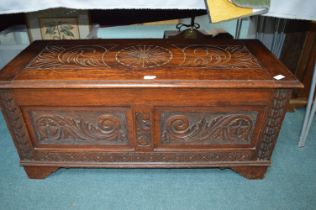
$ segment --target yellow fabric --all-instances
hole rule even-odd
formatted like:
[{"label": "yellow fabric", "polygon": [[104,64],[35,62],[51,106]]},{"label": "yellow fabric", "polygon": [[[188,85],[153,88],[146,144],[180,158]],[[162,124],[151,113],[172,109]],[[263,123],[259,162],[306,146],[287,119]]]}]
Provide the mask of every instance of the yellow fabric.
[{"label": "yellow fabric", "polygon": [[249,16],[253,13],[253,9],[249,8],[242,8],[237,6],[228,0],[206,0],[209,12],[209,13],[212,23],[228,20],[245,16]]}]

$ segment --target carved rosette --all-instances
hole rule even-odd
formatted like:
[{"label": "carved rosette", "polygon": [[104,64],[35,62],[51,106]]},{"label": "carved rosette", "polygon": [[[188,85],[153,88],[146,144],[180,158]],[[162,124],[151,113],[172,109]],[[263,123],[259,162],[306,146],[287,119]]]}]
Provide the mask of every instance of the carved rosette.
[{"label": "carved rosette", "polygon": [[283,89],[279,89],[275,91],[274,98],[273,100],[271,109],[268,115],[268,118],[266,122],[265,126],[263,130],[263,134],[258,148],[258,153],[257,155],[259,160],[269,160],[270,158],[276,141],[286,112],[286,108],[289,100],[291,96],[291,90]]},{"label": "carved rosette", "polygon": [[116,57],[116,61],[124,66],[128,67],[141,68],[148,68],[159,67],[165,65],[170,62],[173,56],[172,52],[168,49],[160,46],[154,45],[134,45],[136,46],[131,46],[123,49],[117,52]]},{"label": "carved rosette", "polygon": [[252,135],[255,125],[257,113],[255,112],[235,113],[224,113],[220,114],[208,113],[191,113],[187,112],[179,113],[173,113],[163,112],[161,119],[161,142],[164,144],[250,144]]},{"label": "carved rosette", "polygon": [[136,119],[136,132],[137,142],[137,146],[147,146],[151,144],[152,137],[151,130],[151,120],[150,113],[148,112],[145,113],[141,112],[137,112],[135,113]]},{"label": "carved rosette", "polygon": [[128,144],[126,123],[125,114],[123,113],[108,114],[101,111],[92,111],[87,112],[81,111],[52,111],[32,111],[33,124],[35,132],[36,133],[40,143],[45,144],[69,144],[73,145],[80,144],[105,144],[109,145],[124,144]]},{"label": "carved rosette", "polygon": [[19,107],[14,100],[11,92],[9,91],[1,91],[0,94],[0,101],[2,109],[4,116],[6,119],[7,125],[11,133],[13,139],[17,148],[19,155],[21,159],[31,159],[33,155],[33,149],[23,118],[23,116]]}]

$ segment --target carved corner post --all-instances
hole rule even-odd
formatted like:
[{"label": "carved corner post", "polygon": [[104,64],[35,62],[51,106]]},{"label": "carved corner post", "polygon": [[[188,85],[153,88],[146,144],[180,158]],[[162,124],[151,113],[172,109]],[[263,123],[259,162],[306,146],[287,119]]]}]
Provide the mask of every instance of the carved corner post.
[{"label": "carved corner post", "polygon": [[[18,155],[19,153],[20,160],[32,160],[34,153],[33,147],[24,122],[22,113],[14,98],[12,91],[6,90],[2,90],[0,93],[0,101],[4,118],[5,118],[8,128],[14,141],[14,143],[17,149]],[[36,170],[36,173],[29,173],[28,171],[29,166],[24,166],[24,168],[30,178],[44,178],[49,175],[47,168],[51,168],[46,166],[38,167],[33,167],[33,171]]]},{"label": "carved corner post", "polygon": [[288,89],[277,89],[274,94],[274,96],[271,107],[269,111],[265,125],[262,132],[261,139],[261,140],[258,145],[257,150],[258,151],[257,156],[258,160],[270,160],[272,153],[281,128],[282,122],[285,116],[287,108],[288,103],[291,96],[292,91]]},{"label": "carved corner post", "polygon": [[153,117],[151,108],[146,108],[144,109],[135,111],[136,134],[136,149],[139,150],[152,150],[153,146],[153,142],[152,127]]},{"label": "carved corner post", "polygon": [[[270,110],[269,110],[266,122],[261,135],[261,139],[257,147],[257,159],[263,161],[269,161],[271,158],[272,152],[276,143],[281,127],[284,118],[286,113],[288,103],[291,96],[291,90],[285,89],[277,89],[274,94],[273,99]],[[264,178],[268,166],[240,166],[236,167],[232,167],[232,169],[243,176],[249,179],[260,179]]]},{"label": "carved corner post", "polygon": [[29,137],[27,131],[20,108],[19,108],[14,99],[11,91],[1,91],[0,94],[0,102],[3,109],[2,108],[3,114],[5,119],[9,130],[16,146],[19,155],[21,160],[27,159],[31,159],[33,154],[33,148]]}]

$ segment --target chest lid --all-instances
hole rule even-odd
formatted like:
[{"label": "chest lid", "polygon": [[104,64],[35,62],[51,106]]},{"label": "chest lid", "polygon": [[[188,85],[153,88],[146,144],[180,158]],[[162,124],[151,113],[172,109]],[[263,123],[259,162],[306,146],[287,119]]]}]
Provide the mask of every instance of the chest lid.
[{"label": "chest lid", "polygon": [[[67,41],[36,41],[21,53],[0,72],[0,88],[113,88],[126,87],[130,88],[159,87],[219,88],[290,88],[301,87],[301,83],[259,42],[255,40],[213,40],[200,42],[195,41],[147,40],[69,40]],[[280,80],[274,79],[279,75],[285,76]]]}]

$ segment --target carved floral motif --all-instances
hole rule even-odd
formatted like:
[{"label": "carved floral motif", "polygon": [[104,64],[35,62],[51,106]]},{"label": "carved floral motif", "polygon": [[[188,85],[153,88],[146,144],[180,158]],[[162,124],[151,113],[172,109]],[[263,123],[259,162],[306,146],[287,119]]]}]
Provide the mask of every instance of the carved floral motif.
[{"label": "carved floral motif", "polygon": [[151,137],[152,139],[151,130],[151,122],[150,113],[148,113],[136,112],[136,119],[137,141],[137,145],[140,146],[146,146],[151,144]]},{"label": "carved floral motif", "polygon": [[250,142],[256,120],[256,114],[255,112],[231,114],[231,113],[222,114],[202,113],[162,113],[161,132],[161,140],[163,144],[235,144],[249,144]]},{"label": "carved floral motif", "polygon": [[127,131],[125,123],[125,116],[121,115],[105,114],[97,113],[95,120],[97,122],[91,122],[92,118],[86,117],[87,119],[79,115],[79,111],[77,115],[71,115],[66,112],[57,114],[58,113],[48,113],[50,114],[36,113],[36,111],[32,113],[35,131],[38,137],[39,141],[43,144],[128,144]]},{"label": "carved floral motif", "polygon": [[128,67],[146,68],[150,68],[162,66],[168,63],[169,63],[173,56],[172,52],[168,49],[160,46],[154,45],[137,45],[129,47],[128,47],[121,50],[117,52],[116,57],[116,61],[121,64]]}]

